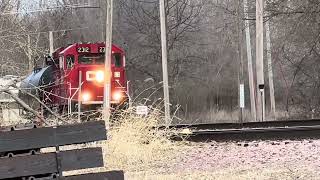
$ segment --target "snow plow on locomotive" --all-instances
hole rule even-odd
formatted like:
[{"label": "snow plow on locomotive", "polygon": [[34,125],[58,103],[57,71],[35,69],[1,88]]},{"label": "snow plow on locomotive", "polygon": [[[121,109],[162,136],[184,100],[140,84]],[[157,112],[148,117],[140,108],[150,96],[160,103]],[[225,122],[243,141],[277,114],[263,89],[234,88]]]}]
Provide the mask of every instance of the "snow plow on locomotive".
[{"label": "snow plow on locomotive", "polygon": [[[125,61],[125,54],[122,49],[112,44],[111,72],[104,72],[105,50],[105,43],[76,43],[65,47],[61,47],[54,52],[51,57],[45,58],[45,67],[41,68],[35,68],[33,72],[21,83],[21,89],[25,92],[20,92],[19,95],[24,101],[34,109],[43,110],[43,104],[52,109],[56,108],[62,113],[68,112],[69,114],[89,111],[96,110],[103,106],[104,82],[104,77],[111,77],[111,88],[110,101],[111,107],[123,109],[127,107],[129,99],[128,92],[128,83],[126,78]],[[29,96],[35,96],[39,99],[37,100]]]}]

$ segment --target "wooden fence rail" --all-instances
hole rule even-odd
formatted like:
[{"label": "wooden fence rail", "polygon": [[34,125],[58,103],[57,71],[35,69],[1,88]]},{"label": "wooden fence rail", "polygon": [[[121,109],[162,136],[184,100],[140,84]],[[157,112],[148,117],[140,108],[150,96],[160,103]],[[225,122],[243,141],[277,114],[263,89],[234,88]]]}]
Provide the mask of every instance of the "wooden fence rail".
[{"label": "wooden fence rail", "polygon": [[[57,151],[49,153],[24,153],[30,151],[35,152],[35,150],[42,148],[84,143],[98,141],[107,139],[104,121],[98,121],[80,124],[60,126],[58,127],[48,127],[27,129],[10,131],[0,131],[0,154],[3,154],[0,158],[0,180],[6,179],[10,179],[43,178],[67,180],[83,180],[87,179],[98,180],[120,180],[124,179],[124,175],[123,171],[116,171],[87,174],[78,175],[66,177],[60,176],[63,171],[77,170],[89,168],[104,167],[102,147],[78,149],[65,151]],[[11,157],[7,155],[11,153]]]},{"label": "wooden fence rail", "polygon": [[83,143],[96,141],[103,140],[107,140],[105,126],[103,121],[98,121],[94,122],[90,122],[81,124],[61,126],[56,128],[52,127],[37,128],[20,130],[12,131],[5,131],[0,133],[0,152],[6,152],[22,150],[34,149],[39,148],[52,147],[66,145]]}]

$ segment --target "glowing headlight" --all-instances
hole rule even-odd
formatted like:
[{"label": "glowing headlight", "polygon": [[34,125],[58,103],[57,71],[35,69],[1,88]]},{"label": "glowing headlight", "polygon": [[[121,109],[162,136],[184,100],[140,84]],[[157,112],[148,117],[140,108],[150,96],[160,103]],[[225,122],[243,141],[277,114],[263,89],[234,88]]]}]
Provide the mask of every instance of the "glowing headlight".
[{"label": "glowing headlight", "polygon": [[96,74],[96,81],[101,83],[102,82],[104,81],[104,72],[102,71],[97,71]]},{"label": "glowing headlight", "polygon": [[112,99],[116,101],[120,101],[122,98],[122,93],[120,92],[114,92],[112,95]]},{"label": "glowing headlight", "polygon": [[89,93],[82,93],[82,101],[86,101],[85,102],[90,100],[91,96]]}]

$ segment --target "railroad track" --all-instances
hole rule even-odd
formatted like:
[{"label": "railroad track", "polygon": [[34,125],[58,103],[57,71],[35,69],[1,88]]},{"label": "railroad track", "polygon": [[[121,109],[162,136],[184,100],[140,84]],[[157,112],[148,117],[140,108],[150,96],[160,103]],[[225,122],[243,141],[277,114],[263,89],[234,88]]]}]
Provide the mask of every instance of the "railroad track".
[{"label": "railroad track", "polygon": [[320,139],[320,122],[319,118],[314,120],[306,120],[284,121],[259,122],[238,124],[234,123],[214,124],[203,124],[181,125],[171,126],[169,127],[178,130],[178,134],[172,138],[175,140],[180,140],[184,139],[190,141],[202,142],[211,141],[243,141],[266,140],[288,140],[311,139]]},{"label": "railroad track", "polygon": [[[289,126],[287,127],[298,126],[309,126],[320,125],[320,119],[307,119],[305,120],[293,120],[283,121],[285,120],[277,121],[273,121],[255,122],[235,123],[206,123],[186,124],[180,124],[169,126],[169,128],[184,129],[182,128],[202,129],[232,129],[253,128],[261,128],[280,127],[284,127]],[[161,126],[160,128],[165,128],[165,126]]]}]

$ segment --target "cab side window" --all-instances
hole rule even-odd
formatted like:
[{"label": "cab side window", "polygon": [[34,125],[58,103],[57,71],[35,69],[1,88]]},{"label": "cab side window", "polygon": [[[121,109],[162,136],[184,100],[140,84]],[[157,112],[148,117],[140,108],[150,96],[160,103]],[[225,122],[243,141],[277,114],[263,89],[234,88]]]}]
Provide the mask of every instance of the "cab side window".
[{"label": "cab side window", "polygon": [[116,68],[117,67],[122,67],[122,60],[121,62],[122,57],[120,53],[114,53],[113,56],[113,62]]},{"label": "cab side window", "polygon": [[75,60],[74,55],[67,55],[66,60],[67,69],[72,69],[74,65]]}]

